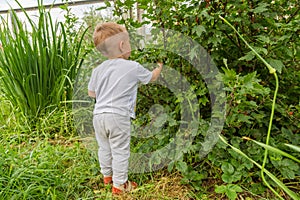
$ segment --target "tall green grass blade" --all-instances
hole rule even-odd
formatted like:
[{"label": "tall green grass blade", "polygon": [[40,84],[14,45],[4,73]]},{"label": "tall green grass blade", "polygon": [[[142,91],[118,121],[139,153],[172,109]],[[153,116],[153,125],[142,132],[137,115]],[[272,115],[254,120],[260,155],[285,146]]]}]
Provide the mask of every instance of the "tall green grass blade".
[{"label": "tall green grass blade", "polygon": [[294,150],[298,152],[300,152],[300,147],[298,146],[293,145],[289,144],[285,144],[285,145]]},{"label": "tall green grass blade", "polygon": [[[281,155],[289,158],[299,163],[300,163],[300,160],[293,156],[279,149],[272,146],[268,145],[265,144],[249,138],[243,137],[243,138],[251,141],[266,149],[268,149],[268,150]],[[300,149],[298,146],[299,150],[300,152]],[[288,144],[285,145],[289,146]],[[294,147],[296,147],[295,145]]]}]

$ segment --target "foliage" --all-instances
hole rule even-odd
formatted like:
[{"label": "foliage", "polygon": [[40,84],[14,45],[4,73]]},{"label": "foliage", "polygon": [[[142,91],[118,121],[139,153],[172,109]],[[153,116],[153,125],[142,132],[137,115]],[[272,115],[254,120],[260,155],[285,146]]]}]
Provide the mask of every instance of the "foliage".
[{"label": "foliage", "polygon": [[[267,132],[272,132],[272,137],[268,139],[272,147],[284,149],[288,154],[298,157],[296,153],[282,144],[287,143],[299,146],[299,131],[300,124],[298,112],[299,108],[299,68],[300,64],[299,33],[299,1],[289,1],[207,1],[184,0],[174,1],[155,1],[141,0],[139,1],[115,1],[113,5],[107,1],[107,6],[115,6],[115,15],[120,17],[119,22],[125,24],[128,28],[133,27],[137,28],[147,24],[157,28],[170,29],[183,33],[203,46],[210,54],[219,67],[222,73],[220,77],[224,83],[227,94],[227,110],[226,121],[223,133],[235,147],[240,149],[257,162],[264,162],[266,168],[271,169],[271,173],[280,174],[280,179],[294,180],[295,184],[299,184],[299,164],[293,162],[274,153],[264,157],[264,149],[250,142],[244,141],[242,137],[249,137],[264,143],[267,139]],[[252,163],[238,153],[219,143],[208,156],[209,161],[222,170],[222,180],[230,184],[240,183],[247,184],[260,179]],[[191,66],[176,55],[164,52],[158,52],[148,48],[146,52],[135,52],[131,58],[144,62],[156,62],[157,58],[164,58],[165,65],[170,66],[187,78],[188,82],[194,86],[201,109],[201,120],[209,121],[210,111],[209,94],[203,81]],[[180,109],[170,93],[159,87],[141,88],[137,110],[141,115],[135,123],[146,124],[145,115],[152,104],[159,103],[168,109],[174,115],[173,119],[178,119]],[[199,150],[203,131],[199,131],[192,145],[184,149],[185,155],[177,165],[177,169],[187,176],[191,170],[189,165],[196,166],[195,162],[200,162],[195,153]],[[271,92],[275,87],[275,80],[268,75],[269,71],[264,68],[265,63],[273,73],[276,68],[281,84],[276,102],[270,98]],[[139,8],[144,9],[143,22],[138,21],[133,17],[128,20],[118,13],[130,14],[137,2]],[[220,15],[230,21],[240,34],[253,48],[249,50],[240,37],[227,25],[219,17]],[[273,124],[269,125],[272,106],[275,110]],[[154,144],[166,145],[169,140],[160,140]],[[262,56],[264,60],[256,58],[255,52]],[[171,127],[166,125],[164,131],[172,131]],[[146,143],[145,148],[154,147]],[[199,174],[197,167],[194,174]],[[194,56],[192,50],[189,55]],[[135,145],[142,145],[137,141]],[[178,44],[177,49],[183,44]]]},{"label": "foliage", "polygon": [[237,185],[229,184],[227,185],[216,186],[215,192],[216,191],[218,193],[225,193],[227,197],[231,200],[233,200],[237,198],[237,192],[241,192],[243,191],[242,188]]},{"label": "foliage", "polygon": [[19,108],[23,115],[29,119],[33,125],[35,119],[50,112],[63,105],[61,101],[67,101],[72,99],[73,83],[80,68],[83,60],[82,44],[83,34],[78,34],[73,31],[75,21],[71,21],[71,16],[65,23],[61,22],[53,22],[50,12],[45,9],[42,5],[42,1],[39,1],[39,13],[37,18],[31,17],[24,9],[25,21],[19,19],[15,11],[11,11],[13,21],[11,29],[9,23],[3,18],[0,34],[0,39],[4,50],[0,52],[0,73],[2,90],[13,105]]},{"label": "foliage", "polygon": [[[76,138],[67,140],[60,138],[55,138],[55,140],[45,140],[38,138],[31,137],[29,142],[18,143],[17,141],[13,142],[13,138],[5,137],[2,134],[1,141],[2,144],[0,150],[1,159],[0,164],[1,170],[0,189],[0,199],[39,199],[43,198],[58,199],[66,198],[73,199],[86,196],[87,197],[93,195],[92,185],[94,180],[89,177],[97,175],[98,170],[97,163],[87,150],[80,145]],[[86,183],[88,177],[92,182]],[[11,141],[5,141],[4,138]]]},{"label": "foliage", "polygon": [[[279,180],[276,176],[266,169],[261,165],[252,159],[240,150],[237,148],[231,145],[221,136],[220,137],[221,141],[225,144],[231,147],[232,150],[242,157],[248,160],[254,164],[262,170],[261,173],[265,173],[272,180],[282,189],[292,198],[295,199],[299,199],[298,195],[287,187],[283,182]],[[283,199],[269,184],[268,182],[264,181],[264,182],[272,191],[274,193],[281,199]]]},{"label": "foliage", "polygon": [[[257,52],[253,47],[248,44],[248,43],[230,23],[225,19],[221,17],[220,18],[228,24],[238,35],[242,40],[251,50],[265,65],[269,70],[270,74],[274,75],[275,80],[276,84],[274,92],[274,96],[272,100],[272,106],[268,129],[265,145],[261,145],[265,148],[264,157],[261,169],[261,176],[264,182],[269,188],[271,191],[277,195],[277,197],[281,198],[281,197],[270,185],[266,180],[264,176],[265,171],[265,167],[267,160],[268,155],[268,151],[271,150],[282,155],[284,155],[295,160],[300,164],[300,160],[296,159],[292,156],[273,147],[269,146],[269,142],[271,137],[271,131],[273,123],[274,112],[276,104],[276,99],[278,92],[279,86],[279,82],[277,74],[275,69],[263,58]],[[291,191],[286,187],[279,181],[275,181],[282,189],[294,199],[299,199],[299,196]],[[297,166],[297,164],[290,160],[286,160],[287,163],[289,163],[289,168],[287,171],[299,170],[299,166]],[[280,166],[280,170],[283,175],[286,174],[283,170],[285,166]],[[289,176],[289,178],[294,178],[294,174],[293,177]],[[260,144],[262,143],[258,143],[256,144]]]},{"label": "foliage", "polygon": [[[226,119],[220,140],[206,158],[202,158],[199,152],[211,121],[211,96],[203,77],[183,57],[152,47],[143,48],[138,37],[134,37],[132,45],[136,51],[132,52],[132,58],[142,63],[154,63],[159,59],[163,60],[166,66],[181,74],[191,86],[191,90],[180,96],[174,95],[170,89],[159,84],[139,87],[139,93],[137,105],[137,119],[132,123],[137,127],[146,127],[150,129],[133,129],[133,134],[145,134],[143,138],[133,136],[131,145],[133,153],[141,153],[154,152],[166,146],[176,138],[182,143],[187,141],[185,137],[193,137],[193,141],[181,146],[175,160],[168,154],[153,154],[150,163],[159,164],[166,157],[171,160],[167,168],[170,172],[179,171],[183,177],[181,182],[193,186],[195,198],[204,199],[205,193],[210,196],[211,190],[203,191],[205,184],[213,179],[219,180],[213,190],[232,199],[248,190],[253,194],[268,196],[268,191],[262,183],[263,174],[258,173],[257,168],[267,175],[265,179],[270,186],[283,195],[282,189],[292,197],[297,198],[299,187],[300,105],[300,75],[299,4],[298,0],[270,1],[263,0],[239,1],[224,1],[168,0],[164,1],[140,0],[106,1],[106,7],[114,7],[114,14],[119,23],[127,25],[128,30],[132,27],[137,28],[147,25],[165,30],[170,29],[183,34],[202,45],[210,54],[220,71],[216,78],[223,81],[227,96]],[[2,84],[8,84],[0,89],[5,92],[3,104],[10,108],[0,107],[1,132],[9,134],[7,138],[2,134],[0,152],[3,159],[0,165],[3,170],[0,181],[0,195],[4,198],[19,194],[23,198],[43,194],[51,198],[91,198],[96,196],[91,189],[95,187],[98,170],[96,162],[76,139],[63,139],[62,147],[56,144],[60,142],[60,134],[69,131],[68,124],[73,114],[66,109],[52,109],[58,105],[68,108],[67,101],[74,85],[74,78],[81,66],[81,60],[74,55],[83,55],[81,44],[90,53],[90,32],[83,37],[84,31],[77,34],[71,31],[76,20],[70,15],[66,18],[69,25],[61,23],[48,27],[51,17],[41,8],[42,17],[38,24],[29,24],[34,30],[30,32],[17,20],[16,29],[1,31],[0,35],[4,50],[1,54],[7,56],[15,67],[10,69],[2,55],[0,59]],[[198,127],[197,131],[190,127],[179,133],[182,113],[201,109],[199,120],[192,121],[192,126]],[[45,87],[34,81],[38,73],[18,70],[28,69],[17,63],[30,63],[43,68],[44,76],[49,76],[49,84]],[[276,69],[280,82],[277,100],[273,101],[270,96],[277,84],[263,65],[267,63]],[[88,68],[102,61],[93,51],[86,60]],[[24,115],[38,116],[39,122],[33,130],[27,123]],[[186,47],[190,58],[197,59],[197,55],[184,44],[179,43],[171,47],[175,49]],[[249,49],[235,31],[218,16],[226,18],[253,49]],[[136,5],[144,10],[142,23],[134,17]],[[181,107],[184,97],[197,103],[198,107]],[[41,91],[34,91],[36,95],[32,96],[32,90],[24,94],[23,86],[35,89],[39,87]],[[154,177],[145,174],[138,174],[141,183]],[[44,66],[51,66],[58,74],[53,78]],[[165,36],[152,31],[151,35],[164,42]],[[140,191],[147,193],[147,188],[153,188],[154,183],[141,188]],[[57,30],[64,32],[60,37],[45,37],[54,35]],[[168,70],[163,72],[162,78],[172,77]],[[91,27],[95,25],[94,19],[86,18]],[[274,112],[273,124],[269,124],[272,108]],[[86,77],[78,77],[79,83],[86,82]],[[171,82],[180,87],[179,81],[174,78]],[[266,63],[257,58],[255,52],[262,56]],[[18,81],[14,82],[10,73],[9,69]],[[22,111],[23,115],[19,116],[16,106]],[[90,69],[86,69],[82,76],[86,76]],[[107,198],[105,191],[99,198]],[[56,133],[60,127],[64,127],[62,132]],[[37,137],[24,137],[28,133]],[[27,50],[34,56],[28,58]],[[153,191],[162,189],[156,185]],[[36,36],[36,41],[27,39]],[[80,43],[85,36],[86,43]],[[39,99],[44,106],[38,104]],[[48,65],[42,65],[48,60]],[[148,65],[149,70],[154,66]],[[19,55],[17,60],[14,55]]]}]

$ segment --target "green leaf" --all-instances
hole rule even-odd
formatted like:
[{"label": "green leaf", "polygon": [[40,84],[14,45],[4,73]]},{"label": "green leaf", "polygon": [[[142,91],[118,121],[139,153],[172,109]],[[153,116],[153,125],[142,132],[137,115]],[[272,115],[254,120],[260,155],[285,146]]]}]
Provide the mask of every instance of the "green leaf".
[{"label": "green leaf", "polygon": [[188,166],[186,162],[184,162],[180,161],[176,163],[176,169],[181,172],[187,172],[188,170]]},{"label": "green leaf", "polygon": [[167,169],[168,169],[168,172],[171,172],[173,170],[175,163],[173,160],[172,162],[170,162]]},{"label": "green leaf", "polygon": [[283,177],[290,179],[294,179],[295,178],[295,174],[299,172],[299,165],[291,160],[287,159],[283,159],[281,162],[281,164],[279,168],[280,172],[282,173]]},{"label": "green leaf", "polygon": [[233,176],[231,175],[233,174],[224,173],[224,175],[223,173],[221,177],[222,179],[225,183],[231,183],[235,181]]},{"label": "green leaf", "polygon": [[105,1],[105,5],[108,7],[111,7],[112,6],[110,1]]},{"label": "green leaf", "polygon": [[257,39],[259,40],[263,43],[265,43],[269,44],[270,42],[271,41],[269,37],[263,35],[259,35],[255,37],[259,38]]},{"label": "green leaf", "polygon": [[253,47],[254,50],[258,53],[262,53],[266,55],[268,54],[268,50],[264,48],[260,47]]},{"label": "green leaf", "polygon": [[222,69],[224,72],[225,73],[222,78],[223,78],[223,81],[227,83],[227,82],[232,81],[234,81],[235,80],[237,75],[236,76],[236,72],[232,69],[229,69],[222,67]]},{"label": "green leaf", "polygon": [[263,183],[259,182],[261,183],[255,183],[251,184],[250,189],[251,192],[255,194],[263,194],[266,190],[266,189],[263,185]]},{"label": "green leaf", "polygon": [[253,9],[252,10],[253,13],[262,13],[268,10],[268,8],[266,8],[270,5],[269,4],[262,2],[263,3],[259,3],[257,7]]},{"label": "green leaf", "polygon": [[243,191],[241,187],[237,185],[231,184],[227,184],[229,185],[224,186],[226,185],[216,186],[215,191],[217,193],[225,194],[223,193],[225,193],[227,197],[231,200],[235,200],[237,196],[237,192],[241,192]]},{"label": "green leaf", "polygon": [[249,170],[253,167],[253,163],[247,160],[242,164]]},{"label": "green leaf", "polygon": [[192,33],[196,33],[197,36],[200,37],[204,31],[205,33],[206,31],[206,30],[204,26],[200,25],[193,27],[192,32]]},{"label": "green leaf", "polygon": [[281,60],[270,59],[266,59],[269,64],[273,67],[280,73],[281,73],[283,68],[285,67]]},{"label": "green leaf", "polygon": [[231,190],[227,190],[226,193],[227,197],[231,200],[235,200],[237,196],[237,193],[236,192]]},{"label": "green leaf", "polygon": [[190,180],[195,181],[199,181],[203,179],[204,177],[204,175],[197,172],[198,171],[193,170],[192,171],[186,174],[186,178],[188,178]]},{"label": "green leaf", "polygon": [[227,187],[224,185],[220,185],[222,186],[216,186],[215,191],[217,193],[225,193],[227,191]]},{"label": "green leaf", "polygon": [[[218,17],[220,18],[232,28],[238,35],[242,40],[251,50],[259,59],[260,60],[263,62],[268,69],[270,74],[274,74],[275,78],[278,79],[277,76],[276,71],[257,51],[256,49],[258,49],[253,47],[244,39],[244,38],[236,29],[236,28],[225,19],[221,16]],[[277,84],[278,82],[278,81],[277,79]]]},{"label": "green leaf", "polygon": [[66,4],[62,5],[58,7],[63,10],[67,10],[68,9],[68,5]]},{"label": "green leaf", "polygon": [[254,73],[250,73],[246,75],[243,77],[244,83],[247,87],[251,86],[254,84],[252,83],[257,81],[256,76],[257,76],[256,72],[252,72]]},{"label": "green leaf", "polygon": [[231,185],[233,184],[229,185],[229,189],[236,192],[242,192],[243,190],[240,186],[236,185]]},{"label": "green leaf", "polygon": [[234,168],[230,163],[226,162],[222,164],[221,168],[224,173],[233,174],[234,172]]},{"label": "green leaf", "polygon": [[104,10],[108,8],[107,4],[106,6],[103,6],[95,9],[98,11]]},{"label": "green leaf", "polygon": [[238,114],[238,122],[244,122],[250,124],[251,124],[250,118],[251,120],[252,118],[250,116],[242,114]]},{"label": "green leaf", "polygon": [[239,60],[243,60],[248,61],[253,60],[255,58],[255,54],[251,51],[249,52],[244,56],[240,58],[239,59]]}]

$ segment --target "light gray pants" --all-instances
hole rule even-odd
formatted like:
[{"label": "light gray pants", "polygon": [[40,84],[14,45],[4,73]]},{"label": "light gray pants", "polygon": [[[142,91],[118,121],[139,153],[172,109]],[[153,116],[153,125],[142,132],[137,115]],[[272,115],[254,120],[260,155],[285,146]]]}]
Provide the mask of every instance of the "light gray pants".
[{"label": "light gray pants", "polygon": [[128,179],[128,162],[130,155],[130,125],[131,127],[130,117],[120,115],[111,113],[104,113],[100,114],[94,115],[93,120],[94,129],[95,129],[96,138],[99,147],[98,152],[98,156],[101,169],[101,173],[105,176],[113,176],[113,182],[114,186],[119,186],[125,183]]}]

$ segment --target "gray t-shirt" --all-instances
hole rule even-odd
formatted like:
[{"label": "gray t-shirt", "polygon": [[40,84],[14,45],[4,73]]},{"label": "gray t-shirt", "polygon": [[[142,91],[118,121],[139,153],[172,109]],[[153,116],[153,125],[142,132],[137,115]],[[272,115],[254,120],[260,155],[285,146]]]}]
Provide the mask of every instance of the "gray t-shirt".
[{"label": "gray t-shirt", "polygon": [[152,72],[146,69],[138,63],[134,61],[131,61],[120,58],[105,61],[93,70],[90,81],[88,86],[88,90],[95,92],[96,96],[96,102],[94,110],[94,114],[107,113],[115,113],[126,116],[130,116],[131,118],[135,118],[135,112],[134,110],[136,102],[137,92],[138,83],[148,84],[152,77]]}]

